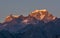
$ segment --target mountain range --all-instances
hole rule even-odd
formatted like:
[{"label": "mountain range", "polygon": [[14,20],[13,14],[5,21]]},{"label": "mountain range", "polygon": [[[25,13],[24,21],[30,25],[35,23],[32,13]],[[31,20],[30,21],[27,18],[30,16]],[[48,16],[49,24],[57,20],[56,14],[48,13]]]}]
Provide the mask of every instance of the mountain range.
[{"label": "mountain range", "polygon": [[6,17],[5,21],[2,23],[0,23],[0,38],[60,38],[60,18],[56,17],[49,13],[46,9],[41,9],[43,10],[35,10],[28,15],[29,16],[17,15],[12,15],[12,14]]}]

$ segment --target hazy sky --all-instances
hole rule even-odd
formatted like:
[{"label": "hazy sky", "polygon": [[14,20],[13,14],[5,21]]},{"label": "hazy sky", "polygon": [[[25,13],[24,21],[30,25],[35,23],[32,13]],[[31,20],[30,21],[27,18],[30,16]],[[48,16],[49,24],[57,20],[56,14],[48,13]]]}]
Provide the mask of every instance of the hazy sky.
[{"label": "hazy sky", "polygon": [[4,20],[5,17],[11,14],[22,15],[20,14],[27,15],[31,12],[36,9],[46,9],[55,16],[60,17],[60,0],[0,0],[0,22]]}]

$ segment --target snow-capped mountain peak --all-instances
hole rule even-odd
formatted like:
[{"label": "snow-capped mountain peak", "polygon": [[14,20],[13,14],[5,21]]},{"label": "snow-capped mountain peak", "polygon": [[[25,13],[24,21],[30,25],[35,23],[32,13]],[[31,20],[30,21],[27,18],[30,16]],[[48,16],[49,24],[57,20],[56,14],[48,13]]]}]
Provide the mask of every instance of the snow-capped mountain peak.
[{"label": "snow-capped mountain peak", "polygon": [[44,22],[48,22],[56,19],[56,17],[49,13],[46,9],[41,9],[43,10],[36,10],[30,13],[30,16],[32,16],[39,20],[43,20]]}]

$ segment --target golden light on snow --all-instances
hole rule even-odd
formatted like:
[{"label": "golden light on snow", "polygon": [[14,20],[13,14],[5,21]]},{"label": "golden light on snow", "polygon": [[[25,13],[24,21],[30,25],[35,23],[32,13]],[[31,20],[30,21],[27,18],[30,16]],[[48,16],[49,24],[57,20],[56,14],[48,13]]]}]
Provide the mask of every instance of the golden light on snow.
[{"label": "golden light on snow", "polygon": [[7,22],[11,21],[13,19],[9,16],[7,16],[5,20]]},{"label": "golden light on snow", "polygon": [[19,18],[19,15],[9,15],[11,16],[7,16],[5,20],[7,22],[8,22],[14,19],[15,18]]},{"label": "golden light on snow", "polygon": [[15,18],[19,18],[19,15],[11,15]]},{"label": "golden light on snow", "polygon": [[21,22],[26,23],[29,21],[26,19]]},{"label": "golden light on snow", "polygon": [[[51,21],[56,19],[56,17],[49,13],[46,9],[41,9],[43,10],[36,10],[30,13],[29,15],[36,18],[36,19],[40,20],[44,20],[45,21],[46,20]],[[7,16],[5,21],[9,22],[10,21],[14,19],[15,18],[19,18],[19,15],[9,15],[11,16]],[[21,22],[26,23],[28,22],[28,19],[26,19]]]},{"label": "golden light on snow", "polygon": [[56,17],[49,13],[46,9],[41,9],[43,10],[36,10],[31,13],[30,16],[32,16],[40,20],[46,20],[51,21],[55,19]]},{"label": "golden light on snow", "polygon": [[48,10],[45,9],[41,9],[43,10],[38,10],[41,11],[46,12]]}]

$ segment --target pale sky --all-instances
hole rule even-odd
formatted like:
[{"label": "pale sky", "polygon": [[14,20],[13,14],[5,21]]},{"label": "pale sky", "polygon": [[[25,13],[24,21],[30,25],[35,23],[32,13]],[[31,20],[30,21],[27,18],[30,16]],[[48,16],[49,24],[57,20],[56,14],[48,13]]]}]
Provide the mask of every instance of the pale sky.
[{"label": "pale sky", "polygon": [[21,15],[22,14],[23,15],[27,15],[31,12],[36,9],[46,9],[55,16],[60,17],[60,0],[0,0],[0,22],[2,22],[6,16],[11,15],[9,14]]}]

